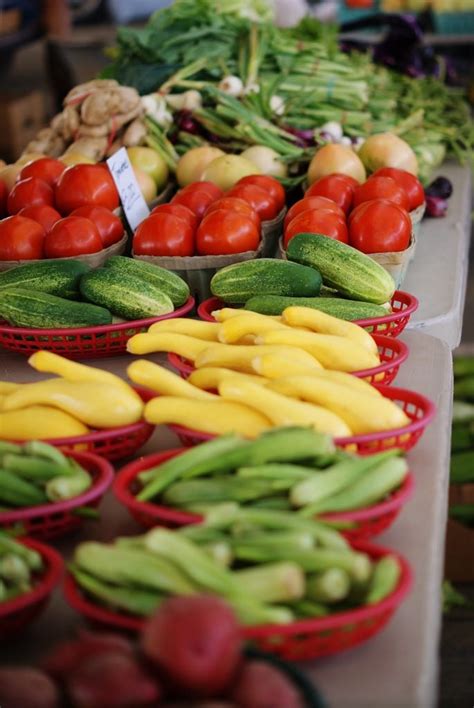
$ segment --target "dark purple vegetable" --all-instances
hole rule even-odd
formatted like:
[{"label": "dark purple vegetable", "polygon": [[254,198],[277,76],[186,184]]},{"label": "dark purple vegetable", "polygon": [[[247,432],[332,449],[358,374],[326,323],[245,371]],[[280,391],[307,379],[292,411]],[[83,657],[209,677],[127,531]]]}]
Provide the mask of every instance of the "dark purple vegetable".
[{"label": "dark purple vegetable", "polygon": [[41,671],[34,668],[18,666],[9,668],[0,668],[0,708],[58,708],[60,704],[59,693],[57,688],[49,677]]},{"label": "dark purple vegetable", "polygon": [[426,216],[438,218],[446,215],[448,204],[447,200],[440,197],[430,196],[426,196]]},{"label": "dark purple vegetable", "polygon": [[81,665],[82,661],[96,655],[109,652],[125,654],[131,656],[134,652],[133,646],[128,639],[117,634],[109,633],[95,633],[82,629],[77,639],[60,643],[46,658],[42,663],[42,668],[55,678],[63,680],[71,673]]},{"label": "dark purple vegetable", "polygon": [[448,199],[451,197],[453,189],[451,181],[448,178],[440,176],[433,181],[425,190],[426,196],[433,197],[437,197],[443,199]]},{"label": "dark purple vegetable", "polygon": [[189,111],[180,111],[176,117],[177,124],[180,130],[187,132],[191,134],[200,134],[202,131],[200,124],[194,119],[192,113]]},{"label": "dark purple vegetable", "polygon": [[297,138],[296,142],[298,146],[305,148],[310,146],[314,146],[316,143],[314,132],[313,130],[305,130],[296,128],[289,126],[285,126],[284,130]]}]

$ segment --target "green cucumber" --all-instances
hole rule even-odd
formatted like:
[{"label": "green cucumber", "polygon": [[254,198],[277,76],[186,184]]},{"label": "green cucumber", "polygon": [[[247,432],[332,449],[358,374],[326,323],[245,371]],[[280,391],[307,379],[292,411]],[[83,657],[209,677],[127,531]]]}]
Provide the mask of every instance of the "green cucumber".
[{"label": "green cucumber", "polygon": [[0,290],[0,318],[15,326],[45,329],[86,327],[112,324],[112,319],[111,313],[102,307],[87,303],[70,301],[50,294],[22,288],[6,288]]},{"label": "green cucumber", "polygon": [[245,305],[244,309],[267,315],[279,315],[289,306],[299,306],[312,308],[341,319],[350,321],[387,316],[387,310],[383,307],[372,303],[336,298],[323,297],[307,298],[288,297],[262,294],[252,297]]},{"label": "green cucumber", "polygon": [[130,320],[136,320],[163,315],[173,312],[174,308],[172,300],[163,291],[155,285],[131,274],[126,274],[119,269],[109,268],[100,268],[85,275],[81,280],[80,286],[83,297],[91,302],[108,308],[115,315]]},{"label": "green cucumber", "polygon": [[320,234],[300,233],[290,240],[287,249],[287,257],[291,261],[315,268],[320,272],[325,285],[335,289],[350,299],[374,303],[380,305],[390,300],[395,290],[395,285],[392,277],[384,268],[367,255],[348,245]]},{"label": "green cucumber", "polygon": [[90,270],[89,266],[78,260],[69,260],[53,259],[22,265],[0,273],[0,289],[13,287],[42,292],[61,297],[74,299],[79,294],[79,282],[81,277]]},{"label": "green cucumber", "polygon": [[112,256],[105,263],[105,268],[112,268],[123,273],[126,278],[128,275],[138,277],[154,285],[167,295],[168,295],[175,307],[181,306],[188,300],[190,293],[188,284],[179,276],[173,272],[159,266],[143,261],[130,258],[123,256]]},{"label": "green cucumber", "polygon": [[273,259],[256,259],[226,266],[215,274],[211,281],[211,290],[214,295],[229,304],[242,304],[246,302],[252,297],[264,292],[270,295],[276,295],[298,297],[312,297],[318,295],[321,287],[322,281],[320,274],[314,269],[288,261]]}]

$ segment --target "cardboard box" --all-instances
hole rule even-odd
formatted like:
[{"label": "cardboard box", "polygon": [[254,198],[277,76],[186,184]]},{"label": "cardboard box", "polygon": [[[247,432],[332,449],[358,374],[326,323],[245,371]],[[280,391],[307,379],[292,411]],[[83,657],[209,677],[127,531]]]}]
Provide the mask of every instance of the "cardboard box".
[{"label": "cardboard box", "polygon": [[[451,519],[448,520],[445,554],[445,574],[446,578],[453,582],[474,582],[474,528],[471,528]],[[449,504],[470,504],[474,503],[474,484],[467,484],[463,485],[450,485]]]},{"label": "cardboard box", "polygon": [[43,94],[37,90],[32,92],[20,94],[16,93],[0,94],[0,157],[6,160],[15,161],[19,157],[26,146],[47,123],[45,115],[45,104]]}]

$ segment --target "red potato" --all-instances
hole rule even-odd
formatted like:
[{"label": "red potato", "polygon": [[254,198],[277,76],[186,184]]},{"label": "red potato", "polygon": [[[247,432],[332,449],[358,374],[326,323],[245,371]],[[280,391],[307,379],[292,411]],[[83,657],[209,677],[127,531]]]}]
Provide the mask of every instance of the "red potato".
[{"label": "red potato", "polygon": [[277,669],[264,661],[258,660],[252,660],[246,662],[238,676],[230,697],[240,708],[305,708],[302,699],[296,687]]},{"label": "red potato", "polygon": [[95,633],[82,629],[77,639],[61,643],[50,653],[42,663],[42,668],[54,678],[63,679],[79,667],[85,659],[105,652],[133,656],[134,650],[132,644],[128,639],[117,634],[109,633]]},{"label": "red potato", "polygon": [[234,614],[227,604],[217,597],[198,595],[185,597],[174,597],[165,601],[154,616],[147,624],[142,635],[141,645],[144,653],[152,663],[160,668],[172,684],[176,685],[181,694],[196,698],[209,698],[221,695],[231,683],[238,669],[241,656],[241,636],[239,624]]},{"label": "red potato", "polygon": [[51,679],[44,673],[37,669],[25,666],[8,667],[0,668],[0,708],[59,708],[60,700],[59,691]]},{"label": "red potato", "polygon": [[76,708],[151,708],[159,704],[162,693],[159,683],[147,673],[133,656],[122,652],[112,651],[93,655],[82,661],[78,668],[68,678],[66,682],[66,688],[72,704]]}]

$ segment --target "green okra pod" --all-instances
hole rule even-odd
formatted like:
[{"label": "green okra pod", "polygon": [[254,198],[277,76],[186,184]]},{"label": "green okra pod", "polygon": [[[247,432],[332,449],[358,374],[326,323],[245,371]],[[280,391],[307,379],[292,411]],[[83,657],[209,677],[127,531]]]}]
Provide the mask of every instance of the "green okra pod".
[{"label": "green okra pod", "polygon": [[123,547],[92,542],[86,542],[81,544],[76,548],[74,556],[74,563],[81,569],[102,581],[113,584],[179,594],[189,594],[194,592],[195,587],[181,571],[171,562],[167,559],[138,549],[130,549]]},{"label": "green okra pod", "polygon": [[184,480],[173,484],[164,492],[163,499],[167,504],[179,506],[189,506],[202,503],[209,504],[230,501],[245,502],[272,495],[279,483],[275,483],[273,480],[259,479],[248,480],[244,483],[236,477],[215,477],[215,478],[195,480]]},{"label": "green okra pod", "polygon": [[49,460],[59,466],[67,466],[72,458],[67,458],[61,451],[61,450],[52,445],[36,440],[26,442],[23,446],[23,451],[25,455],[30,455],[43,458]]},{"label": "green okra pod", "polygon": [[280,463],[269,463],[267,464],[257,465],[249,467],[242,467],[237,470],[237,477],[244,479],[266,479],[278,481],[288,481],[290,487],[297,482],[307,479],[314,474],[314,469],[296,465]]},{"label": "green okra pod", "polygon": [[48,499],[45,493],[33,484],[11,472],[5,469],[0,469],[0,501],[8,505],[15,507],[24,507],[35,506],[47,503]]},{"label": "green okra pod", "polygon": [[43,569],[43,560],[41,555],[36,551],[15,540],[6,534],[0,531],[0,558],[6,554],[11,553],[23,558],[30,569],[34,571],[39,571]]},{"label": "green okra pod", "polygon": [[244,592],[252,598],[265,603],[282,603],[291,602],[302,598],[305,593],[305,574],[298,565],[290,561],[264,564],[257,566],[234,571]]},{"label": "green okra pod", "polygon": [[221,566],[225,568],[230,568],[233,560],[233,552],[231,546],[223,540],[205,544],[202,547],[210,556],[214,560]]},{"label": "green okra pod", "polygon": [[386,460],[374,468],[365,473],[361,478],[339,493],[319,501],[304,508],[300,513],[305,516],[324,513],[359,509],[374,504],[399,487],[407,475],[408,467],[405,458],[394,458]]},{"label": "green okra pod", "polygon": [[264,433],[256,440],[252,442],[249,451],[248,465],[255,466],[275,462],[294,462],[301,460],[313,459],[316,465],[319,459],[326,461],[334,455],[336,450],[334,443],[331,437],[309,428],[297,427],[284,427],[270,430]]},{"label": "green okra pod", "polygon": [[304,599],[290,605],[300,619],[301,618],[324,617],[330,615],[330,609],[321,603],[306,599]]},{"label": "green okra pod", "polygon": [[110,585],[100,580],[94,576],[73,565],[70,569],[76,581],[83,590],[101,602],[104,602],[112,607],[145,617],[152,615],[159,605],[163,597],[160,593],[142,589],[135,587],[131,588],[127,586]]},{"label": "green okra pod", "polygon": [[374,568],[365,600],[366,605],[376,604],[381,601],[393,592],[398,584],[401,573],[401,568],[397,559],[393,556],[387,555],[377,562]]},{"label": "green okra pod", "polygon": [[174,482],[186,476],[193,477],[207,474],[220,470],[220,464],[224,465],[221,469],[229,469],[228,463],[224,456],[230,453],[243,450],[250,443],[232,434],[219,437],[201,445],[192,448],[154,468],[145,471],[139,475],[140,482],[145,485],[137,496],[140,501],[148,501],[161,493]]},{"label": "green okra pod", "polygon": [[[375,455],[364,457],[355,457],[342,461],[322,472],[314,472],[312,476],[305,480],[296,484],[291,491],[290,498],[293,505],[299,507],[311,507],[321,501],[338,493],[351,485],[375,468],[377,468],[386,460],[399,455],[399,450],[389,450]],[[308,510],[308,516],[313,513]]]},{"label": "green okra pod", "polygon": [[30,570],[24,559],[17,555],[12,553],[3,555],[0,559],[0,576],[3,580],[15,585],[19,585],[23,583],[29,583],[30,579]]},{"label": "green okra pod", "polygon": [[48,481],[46,485],[46,493],[49,500],[53,502],[66,500],[77,497],[89,489],[92,484],[92,478],[90,474],[79,466],[77,465],[71,468],[71,472],[64,476],[58,476]]},{"label": "green okra pod", "polygon": [[241,595],[234,595],[227,598],[242,623],[247,625],[270,624],[288,624],[294,620],[294,615],[292,611],[289,607],[261,603],[249,597]]},{"label": "green okra pod", "polygon": [[334,604],[346,598],[350,590],[351,585],[351,581],[347,572],[340,568],[331,568],[319,574],[312,575],[307,578],[306,593],[306,598],[324,604]]},{"label": "green okra pod", "polygon": [[38,456],[35,457],[23,455],[9,454],[4,456],[3,461],[3,467],[7,470],[23,478],[36,482],[48,481],[53,478],[60,476],[73,474],[73,470],[67,462],[59,464]]}]

